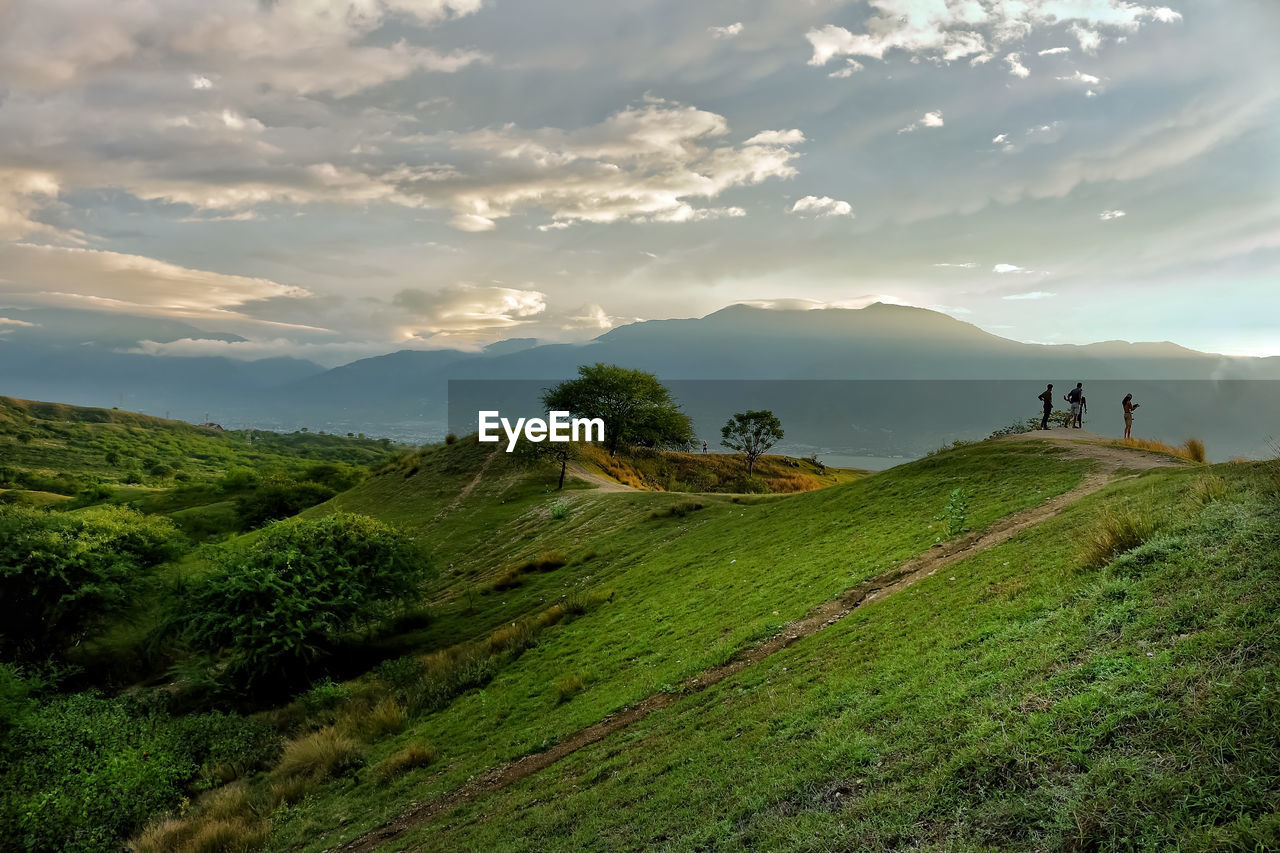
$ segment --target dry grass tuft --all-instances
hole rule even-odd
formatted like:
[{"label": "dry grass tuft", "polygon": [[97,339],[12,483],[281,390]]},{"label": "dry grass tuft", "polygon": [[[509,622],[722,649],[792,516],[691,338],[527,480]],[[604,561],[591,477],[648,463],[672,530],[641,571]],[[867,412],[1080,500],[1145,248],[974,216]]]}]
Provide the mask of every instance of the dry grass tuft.
[{"label": "dry grass tuft", "polygon": [[428,766],[438,760],[439,754],[435,747],[426,742],[412,744],[390,756],[375,768],[374,777],[379,784],[385,784],[400,775],[413,769]]},{"label": "dry grass tuft", "polygon": [[199,800],[199,812],[202,816],[220,819],[241,818],[254,815],[254,809],[250,789],[245,782],[238,782],[208,792]]},{"label": "dry grass tuft", "polygon": [[553,683],[553,688],[557,705],[565,703],[583,691],[586,685],[581,677],[575,674],[566,674],[556,679]]},{"label": "dry grass tuft", "polygon": [[306,777],[316,780],[324,780],[360,766],[361,760],[359,744],[355,740],[340,732],[333,725],[287,742],[283,754],[272,774],[279,779]]},{"label": "dry grass tuft", "polygon": [[1085,547],[1085,557],[1088,565],[1099,566],[1104,565],[1116,556],[1134,548],[1146,541],[1154,533],[1155,525],[1151,518],[1132,506],[1128,505],[1119,508],[1109,507],[1101,514]]},{"label": "dry grass tuft", "polygon": [[394,699],[386,698],[381,701],[370,711],[366,714],[361,715],[357,731],[367,740],[373,740],[402,730],[408,722],[408,715],[406,709]]},{"label": "dry grass tuft", "polygon": [[1205,505],[1225,499],[1227,492],[1227,485],[1225,480],[1219,476],[1211,474],[1207,474],[1197,478],[1192,488],[1193,495],[1200,504]]},{"label": "dry grass tuft", "polygon": [[185,817],[169,818],[150,824],[126,846],[135,853],[247,853],[265,846],[269,833],[269,823],[257,815],[247,784],[238,783],[210,792],[201,799],[194,814]]},{"label": "dry grass tuft", "polygon": [[1166,454],[1195,463],[1204,463],[1206,459],[1206,452],[1204,442],[1195,438],[1189,439],[1180,446],[1176,446],[1150,439],[1129,438],[1111,442],[1112,446],[1124,447]]},{"label": "dry grass tuft", "polygon": [[261,848],[266,844],[269,834],[269,825],[265,822],[234,819],[199,819],[196,832],[181,850],[181,853],[248,853]]},{"label": "dry grass tuft", "polygon": [[482,648],[487,654],[494,655],[510,650],[529,648],[532,644],[536,633],[533,625],[528,620],[521,620],[497,629],[482,642]]},{"label": "dry grass tuft", "polygon": [[298,802],[317,789],[318,783],[309,777],[300,776],[298,777],[288,778],[273,782],[270,787],[270,795],[273,808]]}]

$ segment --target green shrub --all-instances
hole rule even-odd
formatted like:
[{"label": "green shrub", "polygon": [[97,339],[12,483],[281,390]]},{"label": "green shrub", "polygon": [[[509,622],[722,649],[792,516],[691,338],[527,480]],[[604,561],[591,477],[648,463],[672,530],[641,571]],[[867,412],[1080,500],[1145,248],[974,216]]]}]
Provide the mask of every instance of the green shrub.
[{"label": "green shrub", "polygon": [[188,591],[176,615],[191,649],[223,658],[225,683],[243,687],[268,685],[279,689],[308,680],[345,634],[378,622],[411,597],[427,570],[427,562],[413,542],[387,524],[365,516],[339,514],[313,520],[273,523],[250,547],[223,549],[215,554],[217,569]]},{"label": "green shrub", "polygon": [[272,479],[263,483],[255,490],[237,498],[237,512],[244,529],[256,528],[268,522],[293,516],[305,509],[323,502],[336,494],[334,489],[316,482],[297,482],[287,479]]},{"label": "green shrub", "polygon": [[947,522],[947,534],[953,537],[967,530],[967,514],[969,506],[969,502],[967,494],[963,488],[956,488],[950,493],[947,505],[937,520],[943,520]]},{"label": "green shrub", "polygon": [[119,507],[98,507],[74,513],[54,513],[21,506],[0,506],[0,652],[15,658],[44,657],[84,638],[97,628],[105,616],[122,609],[145,583],[149,569],[181,552],[182,538],[169,520]]},{"label": "green shrub", "polygon": [[125,699],[82,693],[58,697],[42,703],[6,736],[0,759],[0,838],[22,850],[117,851],[121,838],[138,830],[147,819],[175,805],[199,784],[202,768],[214,762],[235,761],[255,767],[273,759],[279,750],[278,740],[264,725],[236,716],[215,713],[181,717]]}]

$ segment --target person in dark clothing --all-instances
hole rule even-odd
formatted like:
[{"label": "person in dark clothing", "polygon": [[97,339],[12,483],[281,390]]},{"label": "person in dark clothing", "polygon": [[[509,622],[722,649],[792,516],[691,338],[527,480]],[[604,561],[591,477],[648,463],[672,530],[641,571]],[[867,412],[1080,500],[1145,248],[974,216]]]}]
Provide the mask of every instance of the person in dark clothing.
[{"label": "person in dark clothing", "polygon": [[1052,384],[1048,384],[1047,389],[1037,397],[1043,402],[1043,415],[1040,428],[1045,430],[1049,429],[1048,424],[1048,419],[1052,411],[1053,401]]},{"label": "person in dark clothing", "polygon": [[1082,384],[1078,382],[1076,387],[1067,394],[1065,399],[1070,405],[1070,410],[1072,417],[1072,428],[1079,428],[1083,425],[1081,418],[1084,399]]}]

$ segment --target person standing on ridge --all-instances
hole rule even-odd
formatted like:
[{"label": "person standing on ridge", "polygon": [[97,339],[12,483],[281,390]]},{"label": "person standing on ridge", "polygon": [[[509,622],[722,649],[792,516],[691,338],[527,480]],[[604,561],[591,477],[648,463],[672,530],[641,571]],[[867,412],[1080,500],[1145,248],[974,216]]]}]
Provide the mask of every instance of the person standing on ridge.
[{"label": "person standing on ridge", "polygon": [[1054,385],[1048,384],[1046,390],[1037,397],[1043,402],[1043,415],[1040,428],[1045,430],[1049,429],[1048,424],[1049,417],[1052,411],[1053,401],[1052,390]]},{"label": "person standing on ridge", "polygon": [[1072,417],[1071,424],[1072,428],[1080,428],[1082,424],[1081,416],[1082,412],[1084,395],[1081,382],[1078,382],[1076,387],[1067,393],[1065,400],[1070,404],[1070,410]]},{"label": "person standing on ridge", "polygon": [[1132,401],[1133,395],[1130,393],[1125,396],[1122,402],[1125,426],[1124,431],[1124,438],[1127,439],[1131,438],[1131,434],[1133,417],[1133,411],[1140,405]]}]

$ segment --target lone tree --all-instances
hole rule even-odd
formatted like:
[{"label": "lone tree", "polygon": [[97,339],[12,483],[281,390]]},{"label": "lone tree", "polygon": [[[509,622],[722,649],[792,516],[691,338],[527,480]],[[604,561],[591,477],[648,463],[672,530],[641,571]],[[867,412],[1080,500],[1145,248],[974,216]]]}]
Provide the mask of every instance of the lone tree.
[{"label": "lone tree", "polygon": [[556,491],[563,490],[568,461],[577,461],[581,456],[577,444],[570,442],[551,442],[547,441],[536,443],[521,437],[515,448],[515,458],[521,464],[532,466],[548,461],[559,465],[559,479]]},{"label": "lone tree", "polygon": [[785,435],[782,426],[778,418],[769,410],[738,412],[727,421],[722,430],[722,445],[746,455],[747,476],[752,477],[756,460]]},{"label": "lone tree", "polygon": [[563,382],[546,392],[542,399],[548,411],[569,411],[573,417],[600,418],[605,424],[605,442],[611,456],[615,455],[619,446],[636,444],[652,447],[686,447],[693,439],[692,422],[680,409],[667,388],[652,373],[597,363],[578,367],[578,378]]}]

